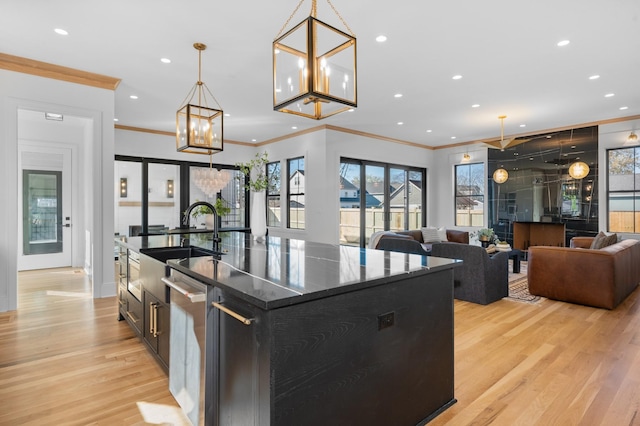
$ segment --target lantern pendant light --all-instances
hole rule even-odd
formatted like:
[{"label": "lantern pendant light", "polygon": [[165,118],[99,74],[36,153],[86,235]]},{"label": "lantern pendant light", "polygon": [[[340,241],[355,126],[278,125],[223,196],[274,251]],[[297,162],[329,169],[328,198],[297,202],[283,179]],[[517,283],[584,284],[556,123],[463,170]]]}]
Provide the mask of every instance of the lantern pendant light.
[{"label": "lantern pendant light", "polygon": [[[213,95],[201,78],[201,56],[207,45],[200,43],[196,43],[192,46],[198,51],[198,79],[176,113],[176,143],[177,151],[191,153],[209,155],[223,151],[223,111]],[[212,98],[216,108],[211,105],[208,96]],[[197,99],[193,98],[197,95]]]},{"label": "lantern pendant light", "polygon": [[310,16],[285,33],[283,32],[304,0],[301,0],[274,40],[272,48],[273,62],[273,98],[274,110],[319,120],[357,107],[356,72],[356,38],[329,0],[328,2],[349,33],[337,29],[321,21],[316,18],[316,0],[312,0],[312,7]]}]

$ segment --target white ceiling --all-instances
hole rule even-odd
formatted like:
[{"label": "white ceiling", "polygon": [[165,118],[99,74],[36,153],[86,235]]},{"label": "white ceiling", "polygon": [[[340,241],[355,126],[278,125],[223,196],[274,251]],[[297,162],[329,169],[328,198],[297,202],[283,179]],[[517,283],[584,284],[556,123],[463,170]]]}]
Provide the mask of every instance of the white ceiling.
[{"label": "white ceiling", "polygon": [[[561,0],[517,1],[511,0],[409,1],[335,0],[331,1],[358,39],[358,109],[319,121],[273,112],[271,44],[299,0],[189,1],[167,0],[2,0],[0,8],[0,52],[115,77],[122,80],[116,91],[116,115],[121,125],[175,132],[175,112],[197,79],[197,53],[192,46],[197,41],[209,45],[203,56],[203,79],[225,111],[225,140],[258,143],[323,124],[337,126],[434,147],[500,137],[499,115],[506,114],[504,136],[540,133],[550,129],[640,115],[640,0]],[[345,28],[325,0],[318,0],[318,19],[345,31]],[[312,0],[306,0],[290,23],[295,24],[309,16]],[[374,41],[380,33],[389,37],[385,44]],[[55,28],[68,30],[68,36],[56,35]],[[555,45],[566,38],[571,43],[563,48]],[[169,65],[159,62],[163,57],[173,60]],[[459,80],[451,79],[456,73],[464,76]]]}]

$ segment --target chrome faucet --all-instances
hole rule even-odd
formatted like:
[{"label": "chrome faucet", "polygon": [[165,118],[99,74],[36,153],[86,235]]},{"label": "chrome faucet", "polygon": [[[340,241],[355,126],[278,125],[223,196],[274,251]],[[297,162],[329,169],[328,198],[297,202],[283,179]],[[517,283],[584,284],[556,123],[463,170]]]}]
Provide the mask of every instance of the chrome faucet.
[{"label": "chrome faucet", "polygon": [[183,221],[183,225],[188,227],[189,223],[189,218],[193,209],[199,206],[204,206],[208,207],[211,211],[214,217],[213,226],[213,251],[219,254],[219,244],[221,241],[218,230],[218,213],[213,205],[205,201],[197,201],[189,206],[184,212]]}]

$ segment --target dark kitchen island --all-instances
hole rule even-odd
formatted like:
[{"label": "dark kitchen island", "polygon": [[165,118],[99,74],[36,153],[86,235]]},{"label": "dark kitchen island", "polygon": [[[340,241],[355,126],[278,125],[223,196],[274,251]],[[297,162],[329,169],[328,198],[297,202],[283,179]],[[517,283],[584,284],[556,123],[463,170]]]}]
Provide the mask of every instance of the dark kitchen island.
[{"label": "dark kitchen island", "polygon": [[459,262],[454,260],[269,237],[262,243],[253,241],[250,235],[239,233],[222,233],[222,258],[194,257],[168,261],[171,268],[207,285],[205,411],[206,425],[409,425],[424,424],[454,403],[453,316],[453,269]]}]

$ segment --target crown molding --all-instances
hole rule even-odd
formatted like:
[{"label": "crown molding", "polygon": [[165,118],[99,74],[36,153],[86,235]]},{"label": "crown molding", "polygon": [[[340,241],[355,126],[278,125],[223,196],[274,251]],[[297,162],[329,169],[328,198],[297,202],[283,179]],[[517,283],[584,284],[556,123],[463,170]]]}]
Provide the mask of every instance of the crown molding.
[{"label": "crown molding", "polygon": [[[115,124],[113,128],[126,131],[144,132],[143,133],[155,134],[164,136],[168,136],[174,138],[176,137],[176,133],[172,132],[150,129],[123,125],[119,124]],[[246,146],[254,147],[257,145],[255,144],[225,139],[224,140],[224,144],[230,144]]]},{"label": "crown molding", "polygon": [[0,53],[0,69],[5,69],[11,71],[64,81],[84,85],[115,91],[121,80],[121,79],[52,64],[21,57]]}]

